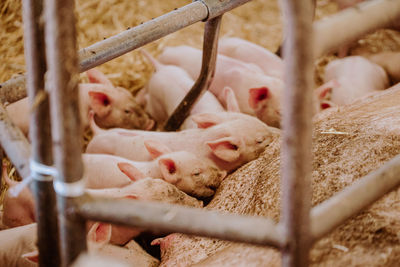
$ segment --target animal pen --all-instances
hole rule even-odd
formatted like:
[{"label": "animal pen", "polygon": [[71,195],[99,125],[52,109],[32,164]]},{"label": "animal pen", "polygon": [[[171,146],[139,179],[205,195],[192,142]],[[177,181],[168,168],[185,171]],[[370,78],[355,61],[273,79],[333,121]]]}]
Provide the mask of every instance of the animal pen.
[{"label": "animal pen", "polygon": [[[69,266],[86,248],[86,220],[95,220],[170,233],[177,232],[274,247],[282,250],[283,266],[307,266],[310,245],[400,184],[400,157],[398,156],[323,203],[311,208],[310,193],[312,113],[311,107],[313,59],[346,43],[356,39],[371,30],[386,26],[400,16],[400,1],[380,0],[368,1],[354,9],[345,10],[327,19],[312,23],[314,9],[312,1],[284,0],[282,5],[285,25],[285,81],[283,121],[282,158],[283,203],[280,223],[267,218],[235,215],[159,203],[148,203],[135,200],[110,200],[84,195],[83,172],[77,92],[77,74],[106,62],[196,22],[205,21],[202,68],[200,76],[193,87],[168,121],[165,130],[176,130],[189,112],[190,108],[209,85],[214,71],[220,22],[224,13],[251,0],[199,0],[76,52],[74,0],[23,0],[23,9],[27,74],[2,84],[0,95],[3,101],[13,102],[25,96],[25,84],[32,110],[30,132],[32,147],[18,128],[14,127],[1,104],[0,139],[1,145],[23,179],[33,178],[31,187],[35,197],[38,232],[39,266]],[[45,15],[45,25],[41,22],[42,10]],[[45,86],[45,74],[47,70],[47,81]],[[50,95],[48,100],[45,87]]]}]

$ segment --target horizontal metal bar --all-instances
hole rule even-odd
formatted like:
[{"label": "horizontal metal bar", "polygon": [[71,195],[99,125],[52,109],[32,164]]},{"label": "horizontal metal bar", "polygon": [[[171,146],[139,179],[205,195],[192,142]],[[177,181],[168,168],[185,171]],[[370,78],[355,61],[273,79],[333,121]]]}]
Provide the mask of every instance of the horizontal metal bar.
[{"label": "horizontal metal bar", "polygon": [[202,20],[206,19],[208,15],[207,7],[201,1],[196,1],[156,18],[128,30],[122,32],[110,38],[101,41],[79,51],[80,71],[84,71],[99,65],[135,49],[176,31]]},{"label": "horizontal metal bar", "polygon": [[2,104],[0,104],[0,143],[8,157],[16,168],[17,172],[23,177],[21,178],[26,178],[30,175],[29,160],[31,151],[30,150],[30,146],[28,141],[20,129],[13,124],[6,111]]},{"label": "horizontal metal bar", "polygon": [[342,223],[368,206],[380,198],[385,194],[399,186],[400,186],[400,154],[385,164],[379,169],[372,172],[354,183],[336,195],[325,201],[312,209],[311,214],[312,218],[311,223],[312,237],[314,241],[322,237],[334,229]]},{"label": "horizontal metal bar", "polygon": [[223,214],[220,212],[208,210],[192,208],[176,205],[172,205],[164,203],[148,202],[124,199],[120,200],[99,199],[88,199],[77,208],[77,212],[88,220],[97,220],[137,227],[158,231],[171,233],[176,232],[223,239],[232,241],[236,241],[262,245],[270,245],[276,247],[281,247],[284,243],[280,227],[271,220],[267,218],[228,214]]},{"label": "horizontal metal bar", "polygon": [[367,1],[320,20],[314,23],[314,56],[317,58],[327,53],[339,48],[340,45],[353,41],[370,32],[379,28],[390,26],[400,15],[400,1],[378,0],[373,1]]}]

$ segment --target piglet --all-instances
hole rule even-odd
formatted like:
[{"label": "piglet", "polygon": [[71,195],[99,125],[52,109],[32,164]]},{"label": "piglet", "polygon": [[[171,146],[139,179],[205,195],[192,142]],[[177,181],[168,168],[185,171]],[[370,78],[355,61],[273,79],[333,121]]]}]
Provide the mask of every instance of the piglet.
[{"label": "piglet", "polygon": [[[29,224],[35,222],[34,203],[33,196],[31,192],[27,186],[16,196],[12,195],[9,190],[7,191],[3,201],[3,211],[2,224],[7,227],[15,227],[24,225]],[[6,184],[11,188],[19,184],[19,182],[11,180],[7,172],[7,168],[3,164],[2,177]]]},{"label": "piglet", "polygon": [[[88,189],[86,190],[89,195],[100,197],[119,198],[125,198],[142,200],[147,201],[153,201],[164,202],[172,204],[177,204],[195,207],[202,207],[203,205],[201,201],[187,195],[178,189],[173,185],[166,182],[160,179],[145,178],[125,187],[121,188],[93,189]],[[113,225],[112,230],[111,243],[116,244],[124,244],[141,233],[141,229]]]},{"label": "piglet", "polygon": [[144,157],[141,153],[147,153],[144,145],[144,141],[149,139],[156,140],[170,148],[173,151],[187,151],[192,153],[201,158],[207,158],[213,161],[219,169],[229,172],[257,157],[279,132],[277,128],[269,127],[256,118],[248,115],[242,114],[235,119],[224,121],[223,113],[211,113],[206,116],[199,114],[192,117],[200,129],[189,129],[177,132],[158,132],[134,130],[117,130],[113,129],[95,136],[88,145],[87,152],[92,153],[105,153],[127,157],[132,160],[139,160]]},{"label": "piglet", "polygon": [[283,60],[279,57],[273,53],[263,47],[256,44],[240,38],[234,37],[223,37],[219,42],[218,52],[223,55],[228,56],[247,63],[251,63],[257,65],[263,71],[265,75],[283,79]]},{"label": "piglet", "polygon": [[[217,59],[215,74],[209,89],[222,103],[227,100],[225,89],[227,87],[231,88],[237,100],[240,111],[247,114],[256,116],[266,123],[270,126],[280,127],[280,97],[283,86],[283,83],[281,79],[265,75],[259,68],[254,68],[255,65],[242,62],[238,60],[220,55]],[[166,48],[159,58],[160,62],[176,65],[183,68],[193,76],[198,77],[198,71],[194,66],[200,66],[202,54],[201,50],[185,46],[180,47],[172,47]]]},{"label": "piglet", "polygon": [[[192,79],[197,79],[199,76],[201,68],[202,56],[202,51],[198,49],[188,46],[177,46],[173,47],[166,47],[163,51],[159,56],[158,59],[161,63],[170,65],[174,65],[180,67],[186,71]],[[226,69],[234,67],[239,67],[251,71],[262,73],[262,71],[257,65],[240,61],[233,58],[222,55],[217,55],[215,72],[214,76],[218,76],[220,72]]]},{"label": "piglet", "polygon": [[324,81],[327,83],[323,85],[317,90],[321,98],[325,97],[329,100],[338,105],[345,105],[350,103],[359,98],[378,90],[383,90],[389,86],[389,81],[387,75],[382,67],[360,56],[353,56],[331,61],[326,67]]},{"label": "piglet", "polygon": [[116,156],[104,154],[84,154],[85,174],[86,188],[93,189],[98,189],[110,187],[122,187],[146,177],[161,178],[170,183],[175,185],[179,189],[188,194],[199,197],[207,197],[213,195],[215,190],[226,175],[226,171],[220,171],[211,160],[199,158],[192,153],[185,151],[179,151],[173,152],[165,146],[155,140],[146,140],[145,145],[154,160],[144,162],[132,161]]},{"label": "piglet", "polygon": [[[162,64],[142,49],[143,54],[151,61],[155,69],[155,70],[146,87],[147,91],[147,111],[160,123],[165,122],[182,100],[195,82],[189,76],[186,71],[176,66]],[[206,112],[221,112],[225,110],[214,95],[206,91],[194,106],[190,114],[196,114]]]},{"label": "piglet", "polygon": [[26,225],[12,228],[0,231],[0,266],[27,266],[25,267],[38,266],[33,263],[22,257],[23,254],[28,253],[36,249],[36,245],[35,245],[37,238],[37,227],[35,223]]},{"label": "piglet", "polygon": [[87,236],[88,250],[91,255],[99,255],[121,261],[123,263],[129,264],[127,266],[133,266],[154,267],[159,265],[159,260],[153,257],[146,252],[133,240],[129,241],[126,245],[122,247],[115,245],[110,244],[111,239],[112,235],[112,227],[110,224],[100,223],[94,223],[90,229]]},{"label": "piglet", "polygon": [[[154,126],[154,122],[136,102],[130,92],[123,88],[113,86],[110,80],[102,73],[95,69],[90,69],[87,73],[90,83],[79,84],[78,90],[79,98],[80,116],[83,129],[89,126],[88,115],[90,110],[93,110],[95,114],[95,119],[98,124],[105,128],[117,127],[143,129],[151,130]],[[22,130],[25,135],[28,135],[29,125],[29,117],[30,111],[27,97],[7,106],[6,109],[12,121]]]}]

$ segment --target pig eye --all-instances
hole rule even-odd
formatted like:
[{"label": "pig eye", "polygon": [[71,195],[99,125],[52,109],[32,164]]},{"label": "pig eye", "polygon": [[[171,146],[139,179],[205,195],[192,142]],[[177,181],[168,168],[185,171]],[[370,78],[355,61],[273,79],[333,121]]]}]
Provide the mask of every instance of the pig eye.
[{"label": "pig eye", "polygon": [[264,137],[260,136],[258,137],[257,137],[255,141],[256,141],[256,143],[260,144],[264,141]]},{"label": "pig eye", "polygon": [[126,110],[128,109],[124,110],[125,114],[127,114],[131,113],[130,110]]},{"label": "pig eye", "polygon": [[199,169],[195,169],[192,174],[195,176],[199,176],[201,174],[201,170]]}]

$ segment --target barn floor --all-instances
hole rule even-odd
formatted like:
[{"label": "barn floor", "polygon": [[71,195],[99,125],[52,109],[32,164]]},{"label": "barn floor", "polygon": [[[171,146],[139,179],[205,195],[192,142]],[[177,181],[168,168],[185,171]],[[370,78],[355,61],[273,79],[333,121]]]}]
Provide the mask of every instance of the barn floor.
[{"label": "barn floor", "polygon": [[[131,27],[191,2],[182,0],[159,1],[155,0],[138,0],[134,1],[120,0],[108,0],[104,1],[90,0],[76,0],[78,21],[78,40],[79,48],[85,47],[105,38],[109,37]],[[224,15],[220,34],[241,37],[261,45],[272,51],[276,51],[282,40],[282,25],[280,19],[279,7],[276,0],[255,0]],[[21,6],[20,1],[10,0],[1,0],[0,8],[0,84],[16,74],[25,72],[23,49]],[[134,51],[100,66],[100,70],[107,74],[114,84],[127,88],[134,93],[143,87],[151,74],[152,69],[139,52]],[[381,30],[353,44],[351,51],[355,54],[362,50],[367,50],[374,53],[381,51],[400,51],[400,33],[389,30]],[[190,45],[198,48],[202,46],[203,23],[198,23],[146,46],[147,50],[156,55],[167,45]],[[392,255],[393,251],[385,249],[387,235],[383,233],[373,242],[381,245],[382,249],[376,251],[376,247],[371,247],[371,257],[378,257],[382,259],[380,266],[395,266]],[[317,4],[316,19],[337,12],[336,5],[326,0],[319,0]],[[368,234],[380,230],[379,226],[394,222],[380,221],[370,221],[366,219],[363,224],[363,238],[369,239]],[[316,84],[321,84],[321,73],[325,64],[335,56],[331,55],[320,59],[316,63]],[[325,261],[326,256],[330,259],[332,255],[319,255],[311,254],[313,264],[320,265],[319,261],[324,262],[324,266],[335,266],[334,261]],[[362,266],[369,261],[364,257],[348,259],[352,266]],[[337,243],[341,242],[340,238],[346,238],[346,232],[355,230],[342,227],[339,231]],[[397,199],[397,207],[393,208],[393,217],[399,219],[399,199]],[[339,245],[337,250],[329,253],[338,254],[342,248]],[[395,153],[386,153],[388,161]],[[0,196],[0,201],[5,189],[3,185]],[[328,147],[325,152],[330,153],[332,147]],[[400,235],[398,240],[391,240],[390,242],[400,242]],[[317,246],[324,246],[324,242],[319,242]],[[330,194],[330,192],[319,192],[319,194]],[[384,260],[388,258],[392,258],[388,263]],[[12,174],[16,176],[10,167]],[[85,79],[84,74],[81,79]]]}]

